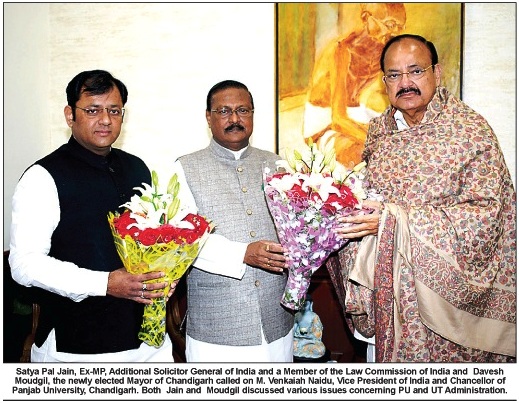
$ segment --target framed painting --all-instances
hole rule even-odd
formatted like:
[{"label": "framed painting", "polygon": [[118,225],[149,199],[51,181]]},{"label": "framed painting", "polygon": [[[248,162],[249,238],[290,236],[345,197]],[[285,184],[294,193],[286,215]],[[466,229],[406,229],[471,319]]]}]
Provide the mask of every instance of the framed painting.
[{"label": "framed painting", "polygon": [[383,112],[389,104],[382,78],[379,61],[383,46],[391,37],[404,33],[418,34],[433,42],[437,49],[442,70],[442,84],[459,97],[461,86],[461,60],[463,3],[278,3],[276,8],[277,30],[278,147],[278,151],[282,154],[284,149],[297,147],[310,139],[319,144],[334,139],[338,160],[350,168],[360,161],[369,120]]}]

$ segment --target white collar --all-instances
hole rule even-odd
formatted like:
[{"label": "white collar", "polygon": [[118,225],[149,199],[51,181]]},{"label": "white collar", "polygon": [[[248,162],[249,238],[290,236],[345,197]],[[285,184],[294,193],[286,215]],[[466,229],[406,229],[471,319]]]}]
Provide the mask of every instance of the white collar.
[{"label": "white collar", "polygon": [[236,160],[240,159],[240,158],[243,153],[247,148],[248,146],[244,147],[243,149],[236,151],[228,150],[231,151],[234,155]]},{"label": "white collar", "polygon": [[406,122],[404,117],[401,111],[397,110],[394,114],[394,116],[393,116],[396,122],[398,130],[408,129],[409,127],[408,123]]}]

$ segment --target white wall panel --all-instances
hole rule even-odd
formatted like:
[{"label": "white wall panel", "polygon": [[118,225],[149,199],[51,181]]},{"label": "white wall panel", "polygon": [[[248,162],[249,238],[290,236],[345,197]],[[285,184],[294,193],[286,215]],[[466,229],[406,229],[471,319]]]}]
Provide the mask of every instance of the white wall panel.
[{"label": "white wall panel", "polygon": [[462,96],[464,101],[470,106],[485,117],[496,133],[512,176],[516,184],[516,137],[517,124],[516,97],[517,84],[516,79],[516,3],[467,3],[465,7],[465,36],[463,65]]}]

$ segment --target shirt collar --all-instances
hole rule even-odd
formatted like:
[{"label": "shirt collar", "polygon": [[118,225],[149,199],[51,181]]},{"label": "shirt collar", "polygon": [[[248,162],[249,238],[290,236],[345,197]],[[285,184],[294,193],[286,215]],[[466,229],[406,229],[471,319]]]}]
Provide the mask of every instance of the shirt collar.
[{"label": "shirt collar", "polygon": [[236,160],[240,159],[240,158],[244,152],[248,147],[248,146],[245,147],[240,150],[236,151],[229,150],[234,154]]},{"label": "shirt collar", "polygon": [[398,110],[396,110],[393,116],[396,122],[398,130],[402,130],[410,128],[409,127],[408,123],[406,122],[402,112]]},{"label": "shirt collar", "polygon": [[222,146],[215,141],[213,137],[211,139],[209,148],[218,156],[222,157],[226,159],[231,159],[238,160],[242,158],[246,158],[250,153],[250,148],[251,147],[247,146],[242,149],[238,151],[233,151],[229,149]]}]

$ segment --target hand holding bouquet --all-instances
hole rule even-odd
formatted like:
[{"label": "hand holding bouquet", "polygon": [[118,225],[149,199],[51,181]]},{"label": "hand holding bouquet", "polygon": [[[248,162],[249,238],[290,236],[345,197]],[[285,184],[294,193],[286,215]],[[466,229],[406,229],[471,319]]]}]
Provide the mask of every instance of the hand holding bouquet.
[{"label": "hand holding bouquet", "polygon": [[358,164],[353,170],[348,170],[336,161],[333,141],[327,144],[326,149],[322,150],[310,141],[309,145],[300,152],[287,153],[285,160],[277,161],[275,167],[265,165],[263,174],[266,199],[277,229],[280,242],[287,250],[287,261],[289,265],[289,274],[286,287],[281,302],[286,307],[297,310],[303,306],[312,275],[324,262],[330,254],[345,245],[348,240],[340,239],[333,230],[337,225],[338,215],[367,214],[372,210],[362,208],[362,200],[374,195],[368,195],[363,182],[365,163]]},{"label": "hand holding bouquet", "polygon": [[124,213],[109,213],[108,219],[117,251],[127,271],[133,274],[139,274],[155,271],[162,271],[166,273],[166,280],[169,285],[165,288],[163,297],[153,299],[153,303],[145,307],[143,320],[138,337],[150,346],[161,346],[165,338],[166,304],[171,283],[182,276],[197,256],[212,229],[212,224],[202,216],[182,208],[178,197],[179,185],[176,174],[171,178],[166,191],[160,191],[158,177],[155,171],[152,171],[152,186],[143,182],[143,188],[134,188],[141,192],[141,196],[134,195],[129,202],[120,207],[125,207]]}]

